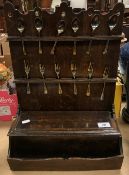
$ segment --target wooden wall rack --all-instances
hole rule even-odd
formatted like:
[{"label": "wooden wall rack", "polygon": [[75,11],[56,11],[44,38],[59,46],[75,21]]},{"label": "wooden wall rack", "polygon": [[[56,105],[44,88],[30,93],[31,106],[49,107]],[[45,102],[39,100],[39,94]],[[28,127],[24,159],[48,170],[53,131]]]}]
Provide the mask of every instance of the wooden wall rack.
[{"label": "wooden wall rack", "polygon": [[8,134],[9,138],[9,145],[8,162],[12,170],[86,170],[109,169],[120,169],[123,160],[122,143],[122,139],[115,118],[113,107],[115,87],[122,29],[123,16],[124,12],[124,7],[122,3],[115,4],[115,7],[107,12],[103,12],[89,7],[87,11],[84,9],[72,9],[69,2],[62,2],[59,8],[58,6],[54,14],[52,11],[46,11],[38,7],[25,14],[16,9],[12,3],[6,1],[5,6],[5,14],[9,41],[18,99],[19,105],[19,109],[16,120],[13,123]]}]

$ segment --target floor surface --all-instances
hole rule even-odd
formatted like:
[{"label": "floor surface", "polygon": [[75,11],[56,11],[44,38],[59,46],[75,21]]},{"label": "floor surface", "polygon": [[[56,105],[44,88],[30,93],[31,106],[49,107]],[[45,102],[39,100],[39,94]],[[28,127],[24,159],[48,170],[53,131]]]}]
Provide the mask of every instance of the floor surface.
[{"label": "floor surface", "polygon": [[129,124],[124,123],[119,117],[118,121],[119,127],[121,131],[123,139],[124,158],[124,160],[123,165],[121,170],[105,171],[88,171],[76,172],[78,171],[72,172],[52,172],[48,172],[50,171],[44,172],[45,171],[41,172],[15,172],[11,171],[6,160],[7,156],[8,144],[8,140],[7,133],[11,124],[11,122],[0,122],[0,175],[61,175],[73,175],[71,174],[78,175],[129,175]]}]

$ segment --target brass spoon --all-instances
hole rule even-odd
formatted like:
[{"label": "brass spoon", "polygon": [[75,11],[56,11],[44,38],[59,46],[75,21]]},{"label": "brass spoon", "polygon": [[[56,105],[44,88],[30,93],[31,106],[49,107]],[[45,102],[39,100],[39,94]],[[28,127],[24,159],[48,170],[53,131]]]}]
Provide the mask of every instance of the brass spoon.
[{"label": "brass spoon", "polygon": [[[25,29],[24,24],[23,26],[22,21],[19,21],[17,28],[18,32],[19,31],[22,37],[22,35]],[[23,54],[26,56],[27,55],[26,52],[23,39],[22,40],[22,46]]]},{"label": "brass spoon", "polygon": [[[64,31],[64,25],[59,25],[57,30],[58,34],[59,37]],[[52,55],[56,54],[55,53],[55,49],[58,41],[56,40],[54,44],[50,53]]]},{"label": "brass spoon", "polygon": [[42,50],[40,38],[40,34],[42,30],[43,26],[42,28],[42,21],[38,18],[36,18],[35,23],[35,27],[38,32],[39,36],[39,54],[42,54]]}]

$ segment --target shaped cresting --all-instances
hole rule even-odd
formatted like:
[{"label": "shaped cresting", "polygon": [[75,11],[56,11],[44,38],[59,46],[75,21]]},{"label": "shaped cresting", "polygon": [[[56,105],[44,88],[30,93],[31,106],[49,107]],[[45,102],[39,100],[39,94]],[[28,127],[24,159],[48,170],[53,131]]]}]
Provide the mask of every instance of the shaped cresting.
[{"label": "shaped cresting", "polygon": [[[17,30],[19,25],[23,27],[24,27],[23,37],[24,36],[36,36],[40,35],[40,37],[53,36],[53,37],[62,35],[65,36],[83,36],[110,35],[108,36],[115,35],[121,35],[123,18],[124,6],[122,3],[117,3],[113,9],[108,12],[102,12],[98,10],[94,10],[93,8],[88,8],[88,10],[82,9],[73,9],[69,5],[69,3],[64,2],[59,6],[61,7],[56,7],[56,11],[52,13],[52,10],[46,11],[38,7],[32,10],[28,11],[28,13],[26,14],[22,14],[21,12],[14,8],[13,4],[9,3],[11,2],[6,1],[5,6],[5,13],[7,24],[8,32],[9,36],[20,36],[22,33]],[[60,32],[59,30],[60,27]]]},{"label": "shaped cresting", "polygon": [[[106,110],[112,108],[115,88],[115,84],[117,73],[117,66],[119,55],[120,42],[122,30],[123,17],[124,9],[124,5],[121,3],[116,4],[114,8],[107,12],[98,11],[90,7],[87,11],[84,9],[72,9],[69,2],[62,2],[59,8],[57,6],[55,12],[47,9],[46,11],[38,7],[23,14],[15,8],[10,2],[6,1],[5,6],[5,12],[8,35],[10,43],[15,80],[17,84],[17,90],[19,101],[23,109],[29,110],[33,109],[38,110],[97,110]],[[109,100],[108,94],[110,91],[113,95]],[[32,96],[30,104],[25,103]],[[50,100],[54,101],[51,105]],[[24,94],[24,100],[22,97]]]}]

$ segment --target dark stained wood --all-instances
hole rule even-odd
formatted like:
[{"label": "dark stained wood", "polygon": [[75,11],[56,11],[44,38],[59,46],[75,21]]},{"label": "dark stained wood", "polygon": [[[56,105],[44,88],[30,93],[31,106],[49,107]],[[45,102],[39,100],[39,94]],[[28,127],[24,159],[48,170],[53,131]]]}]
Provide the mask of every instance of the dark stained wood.
[{"label": "dark stained wood", "polygon": [[[78,158],[64,159],[59,158],[53,159],[45,159],[47,160],[39,159],[21,159],[17,158],[11,159],[13,158],[8,158],[8,163],[10,164],[11,170],[16,171],[20,171],[18,170],[25,171],[47,171],[76,171],[95,170],[113,170],[118,169],[120,168],[123,161],[123,156],[115,156],[110,158],[94,159]],[[21,168],[22,166],[22,170]]]},{"label": "dark stained wood", "polygon": [[[77,112],[73,111],[67,112],[56,111],[56,112],[51,111],[47,112],[45,111],[43,112],[29,111],[27,112],[22,112],[17,119],[13,125],[9,132],[11,149],[9,150],[9,154],[8,161],[10,165],[12,170],[70,170],[77,170],[118,169],[120,168],[122,163],[123,157],[121,147],[121,137],[118,128],[117,124],[111,116],[110,112],[102,111],[101,112],[95,111],[91,112],[91,111],[84,112],[84,111]],[[101,129],[97,127],[98,122],[103,122],[101,121],[109,122],[112,128],[107,128]],[[22,125],[22,121],[30,118],[30,123]],[[19,167],[21,162],[22,167],[23,168]],[[95,120],[91,120],[92,117]]]},{"label": "dark stained wood", "polygon": [[[65,170],[77,170],[116,169],[121,168],[123,158],[122,151],[122,139],[114,117],[113,110],[116,77],[120,46],[124,8],[123,3],[118,3],[114,8],[107,12],[96,10],[90,7],[87,11],[83,9],[72,9],[68,1],[61,3],[60,7],[57,7],[55,13],[39,8],[39,7],[24,14],[17,9],[9,2],[5,2],[5,14],[7,25],[8,34],[15,80],[19,105],[19,111],[16,120],[13,124],[9,132],[9,150],[8,161],[12,170]],[[39,14],[38,18],[43,22],[43,28],[39,36],[35,26],[35,21],[37,13]],[[22,20],[25,30],[21,36],[17,28],[19,20]],[[112,127],[106,128],[98,128],[98,122],[109,122]],[[46,67],[43,81],[39,68],[40,63]],[[71,69],[71,64],[76,64],[76,78],[74,81]],[[60,79],[58,79],[55,70],[55,64],[60,64]],[[24,62],[30,66],[30,72],[27,80],[26,78],[25,67]],[[79,30],[75,33],[73,32],[72,25],[76,19]],[[57,28],[62,23],[65,31],[59,35]],[[89,78],[88,69],[92,63],[93,73],[91,80]],[[57,42],[54,55],[51,55],[51,51],[56,40]],[[108,77],[106,80],[103,76],[106,67],[108,70]],[[43,93],[44,81],[46,83],[48,94]],[[91,96],[86,95],[89,83],[91,88]],[[40,40],[43,53],[39,55],[39,38]],[[105,81],[104,99],[100,100]],[[30,123],[23,125],[22,121],[30,118]],[[31,93],[27,95],[27,83],[29,83]],[[22,40],[23,41],[27,55],[23,54]],[[78,91],[77,95],[74,95],[74,82]],[[73,55],[73,48],[76,41],[76,55]],[[62,94],[58,94],[59,83],[61,84]],[[111,31],[110,27],[113,25],[114,27]],[[107,48],[107,54],[103,53]],[[96,29],[92,29],[97,25]],[[107,47],[107,40],[109,42]],[[90,50],[89,54],[86,53]],[[89,48],[91,42],[91,48]]]},{"label": "dark stained wood", "polygon": [[[56,12],[51,14],[44,10],[39,9],[40,12],[41,10],[41,16],[44,24],[43,29],[41,33],[41,36],[56,36],[57,34],[57,25],[58,21],[62,19],[62,20],[66,21],[65,31],[63,35],[67,36],[71,36],[74,34],[71,27],[71,23],[73,19],[78,18],[79,20],[79,30],[78,30],[76,35],[78,36],[93,35],[108,35],[113,34],[114,31],[116,35],[120,35],[122,31],[122,28],[121,28],[123,20],[124,5],[121,3],[116,4],[114,8],[109,12],[103,13],[105,12],[99,12],[91,8],[89,8],[86,12],[85,10],[81,10],[77,13],[74,12],[71,7],[67,7],[69,6],[65,3],[62,3],[61,6],[56,8]],[[38,35],[34,26],[34,20],[35,12],[34,10],[30,11],[25,15],[24,13],[24,15],[16,9],[14,9],[14,6],[9,3],[6,3],[5,8],[6,13],[5,14],[7,22],[8,28],[8,32],[10,36],[19,36],[19,32],[17,30],[17,19],[22,18],[24,22],[25,28],[24,36],[34,36]],[[113,32],[110,32],[109,27],[108,21],[111,16],[116,14],[120,14],[117,17],[117,22],[115,28],[114,26]],[[99,15],[99,25],[93,33],[92,31],[91,24],[92,20],[95,15]],[[65,17],[61,17],[61,13],[66,11],[67,8],[67,12]],[[8,13],[12,13],[13,15],[10,19],[8,16]]]},{"label": "dark stained wood", "polygon": [[[21,83],[19,84],[24,83],[22,84],[26,83],[25,84],[28,82],[33,84],[38,83],[40,84],[44,82],[47,83],[60,83],[58,82],[65,83],[73,83],[75,81],[77,83],[87,83],[89,82],[89,79],[87,78],[76,78],[75,80],[72,78],[63,78],[59,79],[53,78],[48,78],[44,79],[44,80],[40,78],[34,79],[30,78],[32,79],[25,80],[27,79],[15,79],[14,82],[17,83]],[[107,83],[112,82],[116,82],[116,79],[114,78],[109,78],[105,80],[103,78],[93,78],[90,80],[92,84],[93,83],[104,83],[104,80],[106,83],[109,82]]]},{"label": "dark stained wood", "polygon": [[[120,135],[117,124],[114,121],[113,115],[111,118],[111,112],[105,111],[75,111],[64,111],[63,113],[60,111],[54,111],[56,112],[50,111],[42,111],[44,112],[38,111],[24,111],[26,112],[21,112],[17,119],[16,119],[15,123],[11,129],[10,130],[9,135],[11,136],[15,136],[16,131],[19,137],[20,136],[22,130],[26,132],[24,136],[31,136],[31,134],[45,136],[46,132],[48,136],[53,136],[51,135],[60,136],[69,136],[69,132],[71,135],[75,136],[81,132],[81,136],[89,137],[89,135],[95,135],[102,136],[106,133],[113,136],[114,135]],[[98,123],[103,121],[108,122],[109,122],[111,126],[110,128],[104,128],[106,129],[98,128],[97,125]],[[22,124],[22,120],[23,121],[29,119],[30,119],[30,123],[26,124]],[[94,122],[90,119],[94,117]],[[100,131],[104,130],[103,131],[103,132]]]},{"label": "dark stained wood", "polygon": [[[70,36],[66,36],[62,37],[64,36],[57,37],[59,36],[55,37],[40,37],[40,40],[43,41],[56,41],[54,40],[60,41],[64,41],[62,42],[69,41],[84,41],[88,40],[86,41],[93,40],[100,40],[100,41],[104,40],[108,41],[107,40],[113,41],[111,40],[119,40],[123,37],[120,35],[115,35],[107,36],[103,36],[99,35],[101,36],[80,36],[74,37]],[[39,39],[39,37],[35,37],[35,35],[33,38],[28,36],[27,37],[25,36],[26,37],[9,36],[8,39],[10,41],[21,41],[21,39],[25,41],[38,41]]]}]

